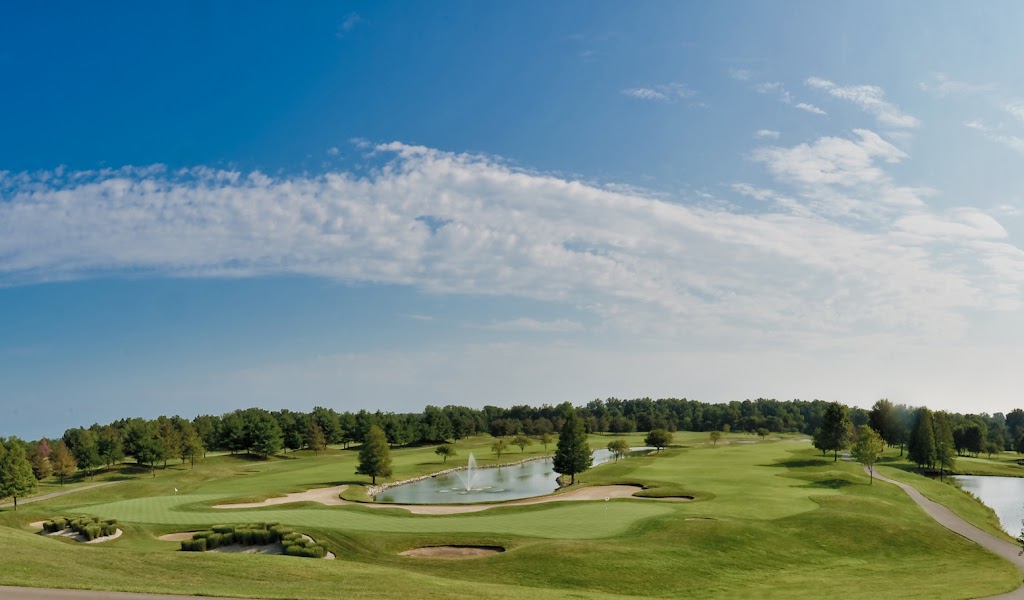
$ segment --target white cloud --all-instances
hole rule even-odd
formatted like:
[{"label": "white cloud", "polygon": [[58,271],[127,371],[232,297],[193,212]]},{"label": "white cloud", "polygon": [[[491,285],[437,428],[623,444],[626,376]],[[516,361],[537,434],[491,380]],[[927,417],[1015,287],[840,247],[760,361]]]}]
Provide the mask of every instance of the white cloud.
[{"label": "white cloud", "polygon": [[751,71],[744,69],[730,68],[728,72],[731,78],[740,81],[748,81],[752,79],[753,75]]},{"label": "white cloud", "polygon": [[670,82],[672,83],[659,84],[651,87],[639,87],[624,89],[622,93],[631,97],[643,100],[666,101],[674,101],[693,97],[697,93],[681,83]]},{"label": "white cloud", "polygon": [[755,132],[754,135],[755,137],[765,139],[778,139],[780,135],[780,132],[776,130],[762,129]]},{"label": "white cloud", "polygon": [[336,34],[339,38],[343,37],[354,29],[354,28],[365,20],[356,12],[352,12],[346,16],[346,17],[339,25]]},{"label": "white cloud", "polygon": [[335,147],[331,147],[326,151],[329,156],[337,156],[340,154],[340,150],[338,147],[334,146]]},{"label": "white cloud", "polygon": [[810,77],[805,82],[809,87],[825,91],[834,97],[852,102],[868,113],[873,114],[881,124],[891,127],[906,128],[917,128],[921,123],[917,118],[902,112],[899,108],[885,100],[885,93],[880,87],[869,85],[840,86],[828,80],[816,77]]},{"label": "white cloud", "polygon": [[824,110],[812,104],[804,102],[798,102],[782,83],[777,82],[763,82],[755,84],[753,88],[757,93],[764,94],[773,94],[777,96],[780,102],[790,105],[803,111],[818,115],[824,115],[828,114]]},{"label": "white cloud", "polygon": [[793,105],[797,108],[813,114],[821,115],[825,115],[827,114],[824,110],[817,106],[812,104],[803,102],[800,102]]},{"label": "white cloud", "polygon": [[939,72],[934,74],[932,81],[920,82],[919,85],[920,89],[940,97],[953,96],[969,96],[987,93],[995,91],[995,86],[991,84],[977,84],[950,79],[945,73]]},{"label": "white cloud", "polygon": [[[402,285],[432,293],[531,298],[595,316],[600,326],[656,337],[681,335],[708,345],[753,344],[768,338],[803,344],[874,331],[927,335],[963,327],[963,310],[997,310],[1024,298],[1024,262],[980,211],[934,215],[922,201],[930,191],[897,185],[884,167],[909,157],[868,130],[857,130],[853,139],[826,137],[809,144],[761,149],[753,155],[790,193],[747,186],[736,193],[765,199],[753,210],[692,203],[688,198],[659,198],[621,188],[614,190],[549,175],[519,171],[487,157],[450,153],[395,142],[374,147],[381,166],[364,177],[343,171],[284,177],[197,167],[171,173],[161,167],[3,175],[0,186],[0,286],[124,273],[196,277],[241,277],[299,274],[342,281]],[[519,319],[495,327],[572,330],[576,321]],[[947,236],[927,216],[948,219],[975,232],[970,236]],[[929,230],[946,238],[922,237]],[[898,221],[916,213],[924,218]]]},{"label": "white cloud", "polygon": [[1002,128],[995,128],[988,125],[983,121],[979,119],[974,119],[964,123],[965,126],[979,132],[991,141],[1000,144],[1013,151],[1024,154],[1024,137],[1013,134],[1004,133]]},{"label": "white cloud", "polygon": [[566,319],[543,321],[530,318],[518,318],[504,321],[495,321],[485,325],[479,325],[478,328],[498,331],[515,332],[532,332],[563,333],[584,331],[583,325],[578,322]]}]

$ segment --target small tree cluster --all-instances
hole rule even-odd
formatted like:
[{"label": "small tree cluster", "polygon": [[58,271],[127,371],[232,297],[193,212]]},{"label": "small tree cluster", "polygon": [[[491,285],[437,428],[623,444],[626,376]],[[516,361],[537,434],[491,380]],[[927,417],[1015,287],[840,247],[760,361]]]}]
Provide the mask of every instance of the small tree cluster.
[{"label": "small tree cluster", "polygon": [[192,538],[181,542],[181,551],[202,552],[232,545],[259,546],[281,543],[285,555],[315,558],[323,558],[327,553],[327,548],[309,538],[277,523],[260,523],[238,525],[217,525],[209,530],[195,533]]},{"label": "small tree cluster", "polygon": [[98,517],[80,516],[72,518],[58,517],[43,522],[43,529],[51,534],[69,529],[84,537],[86,541],[91,541],[101,537],[113,536],[117,530],[117,519],[102,519]]}]

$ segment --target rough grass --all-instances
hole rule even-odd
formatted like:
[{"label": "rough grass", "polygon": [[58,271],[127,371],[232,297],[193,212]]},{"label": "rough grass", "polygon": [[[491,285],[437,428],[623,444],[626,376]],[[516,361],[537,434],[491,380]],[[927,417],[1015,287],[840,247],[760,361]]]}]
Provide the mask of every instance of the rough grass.
[{"label": "rough grass", "polygon": [[[706,434],[676,434],[675,447],[646,457],[633,457],[594,469],[581,477],[585,484],[642,483],[652,495],[693,495],[697,500],[684,503],[637,499],[509,507],[465,515],[417,516],[395,509],[305,504],[236,511],[212,510],[209,505],[225,501],[254,500],[310,488],[366,481],[354,475],[355,450],[255,461],[227,456],[211,458],[192,471],[178,467],[144,478],[0,513],[0,583],[18,585],[57,584],[85,588],[283,598],[373,598],[378,597],[463,598],[657,597],[722,598],[751,597],[778,598],[966,598],[1005,592],[1021,580],[1014,567],[934,523],[897,487],[868,480],[858,465],[821,458],[807,443],[790,440],[709,445]],[[280,556],[216,555],[177,552],[178,544],[157,541],[155,536],[229,521],[275,521],[301,528],[338,555],[336,561],[307,561]],[[74,547],[32,534],[24,525],[56,514],[74,512],[116,517],[127,534],[109,547]],[[505,553],[465,562],[419,561],[397,555],[410,547],[439,544],[494,545],[509,548]],[[977,519],[986,509],[953,487],[898,471],[930,495]],[[409,477],[443,468],[432,447],[395,450],[395,478]],[[488,436],[460,442],[457,462],[465,462],[472,447],[480,459],[490,460]],[[603,447],[613,436],[593,436],[591,446]],[[755,441],[755,436],[731,434],[724,441]],[[61,578],[52,578],[54,564],[62,565]],[[641,445],[643,435],[631,435],[630,444]],[[517,450],[502,459],[518,460]]]}]

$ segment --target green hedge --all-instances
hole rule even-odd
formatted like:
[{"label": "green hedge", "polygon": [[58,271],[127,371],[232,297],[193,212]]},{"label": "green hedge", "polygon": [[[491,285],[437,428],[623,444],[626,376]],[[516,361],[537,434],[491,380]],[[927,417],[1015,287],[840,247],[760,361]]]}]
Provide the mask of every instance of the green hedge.
[{"label": "green hedge", "polygon": [[290,529],[275,523],[260,522],[240,525],[217,525],[206,531],[194,533],[192,539],[181,541],[181,551],[201,552],[235,544],[248,546],[252,545],[259,546],[281,543],[286,555],[316,558],[323,558],[327,553],[326,548]]},{"label": "green hedge", "polygon": [[88,542],[97,538],[114,535],[117,530],[117,519],[111,519],[104,520],[97,517],[79,516],[74,518],[58,517],[44,522],[43,526],[45,531],[52,533],[59,532],[69,528],[73,531],[83,536]]}]

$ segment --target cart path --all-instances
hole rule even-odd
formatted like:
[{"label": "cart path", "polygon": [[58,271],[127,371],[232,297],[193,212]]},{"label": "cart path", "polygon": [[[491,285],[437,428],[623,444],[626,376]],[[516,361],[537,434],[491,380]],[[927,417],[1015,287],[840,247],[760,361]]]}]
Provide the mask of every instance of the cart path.
[{"label": "cart path", "polygon": [[[978,528],[959,517],[946,507],[925,497],[913,486],[894,480],[875,472],[873,478],[898,486],[912,498],[927,514],[944,527],[974,542],[1014,564],[1019,570],[1024,571],[1024,557],[1019,546],[1001,539]],[[1024,600],[1024,587],[1020,587],[1015,590],[1004,594],[989,597],[985,600]]]},{"label": "cart path", "polygon": [[[89,484],[79,487],[50,493],[18,500],[18,506],[34,502],[42,501],[69,494],[105,486],[121,483],[120,479],[119,481],[108,481]],[[0,504],[0,508],[10,508],[14,506],[13,501],[8,503]],[[5,598],[5,596],[0,595],[0,598]]]}]

